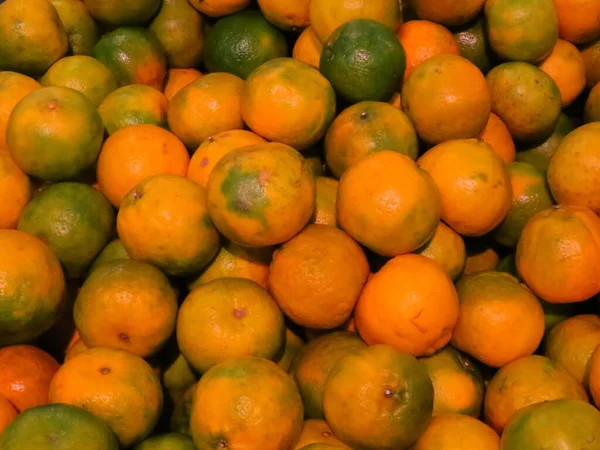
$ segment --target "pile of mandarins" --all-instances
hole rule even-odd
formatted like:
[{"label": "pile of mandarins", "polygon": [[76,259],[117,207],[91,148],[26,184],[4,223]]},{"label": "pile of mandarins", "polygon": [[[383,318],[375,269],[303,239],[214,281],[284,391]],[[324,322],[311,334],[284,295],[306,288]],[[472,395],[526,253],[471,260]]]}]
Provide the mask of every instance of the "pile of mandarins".
[{"label": "pile of mandarins", "polygon": [[0,0],[0,450],[542,450],[600,450],[600,101],[600,0]]}]

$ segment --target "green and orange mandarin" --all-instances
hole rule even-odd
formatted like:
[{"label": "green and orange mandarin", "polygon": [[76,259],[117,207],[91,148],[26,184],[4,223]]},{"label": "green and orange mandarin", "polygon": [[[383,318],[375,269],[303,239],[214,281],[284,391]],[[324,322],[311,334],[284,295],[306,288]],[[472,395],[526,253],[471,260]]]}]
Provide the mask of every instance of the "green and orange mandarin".
[{"label": "green and orange mandarin", "polygon": [[100,37],[100,33],[98,25],[91,16],[87,8],[83,2],[79,0],[50,0],[58,13],[66,31],[70,52],[74,55],[92,55],[94,46]]}]

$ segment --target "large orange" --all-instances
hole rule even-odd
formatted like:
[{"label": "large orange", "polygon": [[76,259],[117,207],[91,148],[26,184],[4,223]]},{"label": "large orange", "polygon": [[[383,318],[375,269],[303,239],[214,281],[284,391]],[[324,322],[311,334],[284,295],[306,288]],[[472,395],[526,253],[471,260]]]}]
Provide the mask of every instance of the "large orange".
[{"label": "large orange", "polygon": [[290,449],[298,439],[301,433],[303,422],[303,411],[301,399],[297,389],[291,378],[274,363],[263,359],[246,357],[232,359],[214,367],[201,378],[196,391],[190,424],[191,433],[197,448],[216,449]]},{"label": "large orange", "polygon": [[544,354],[555,363],[569,372],[577,381],[589,388],[589,378],[591,366],[590,361],[595,350],[600,344],[600,318],[594,314],[578,315],[567,319],[553,327],[545,340]]},{"label": "large orange", "polygon": [[541,342],[544,332],[544,312],[538,299],[517,279],[507,273],[488,271],[476,273],[461,279],[456,286],[460,302],[460,315],[452,336],[452,345],[490,367],[501,367],[518,358],[532,354]]},{"label": "large orange", "polygon": [[533,404],[562,398],[587,401],[588,397],[582,385],[571,375],[551,360],[543,356],[533,355],[518,359],[502,367],[494,376],[487,386],[486,391],[484,412],[486,421],[500,434],[516,412],[523,408]]},{"label": "large orange", "polygon": [[600,218],[587,208],[576,206],[560,205],[538,213],[530,219],[523,230],[517,246],[516,257],[516,265],[521,277],[533,291],[543,299],[551,303],[570,303],[586,300],[600,292],[600,279],[598,275],[600,267]]},{"label": "large orange", "polygon": [[321,52],[322,52],[323,46],[313,31],[312,27],[307,27],[299,36],[294,45],[292,53],[292,57],[297,60],[301,61],[314,67],[319,68]]},{"label": "large orange", "polygon": [[59,366],[55,359],[47,353],[30,345],[16,345],[3,347],[0,352],[0,396],[6,398],[18,413],[22,412],[30,408],[48,403],[48,393],[51,381]]},{"label": "large orange", "polygon": [[440,415],[433,418],[428,427],[411,450],[457,450],[461,449],[494,450],[500,450],[500,437],[490,427],[478,420],[468,416],[457,414]]},{"label": "large orange", "polygon": [[458,296],[450,278],[435,262],[423,256],[408,254],[393,258],[371,277],[365,286],[358,301],[354,316],[354,320],[360,336],[370,345],[383,343],[388,344],[416,356],[429,355],[437,351],[448,343],[459,315]]},{"label": "large orange", "polygon": [[323,137],[335,115],[336,109],[336,99],[334,91],[330,83],[316,68],[297,60],[289,58],[276,58],[264,64],[251,73],[244,86],[241,102],[241,113],[244,121],[252,131],[268,140],[284,143],[300,150],[306,149]]},{"label": "large orange", "polygon": [[479,417],[482,410],[485,388],[481,371],[476,362],[452,347],[448,346],[431,356],[419,359],[427,368],[434,387],[434,404],[433,415],[462,414]]},{"label": "large orange", "polygon": [[242,90],[244,83],[242,79],[234,75],[226,73],[214,73],[200,77],[183,88],[172,98],[169,106],[167,118],[170,129],[189,149],[195,149],[209,137],[225,131],[240,129],[244,127],[240,113],[240,102]]},{"label": "large orange", "polygon": [[569,42],[559,39],[556,43],[550,55],[540,63],[539,67],[546,73],[551,76],[559,88],[563,107],[567,106],[573,102],[585,88],[586,82],[585,64],[579,49]]},{"label": "large orange", "polygon": [[203,76],[201,72],[192,68],[183,69],[173,68],[168,70],[163,92],[167,100],[171,101],[174,96],[182,89],[194,81]]},{"label": "large orange", "polygon": [[106,347],[126,350],[143,357],[153,354],[160,348],[174,331],[177,312],[177,300],[175,292],[171,287],[167,278],[156,268],[143,262],[124,259],[103,264],[94,270],[83,284],[75,302],[73,315],[82,340],[88,348],[97,347]]},{"label": "large orange", "polygon": [[301,435],[294,447],[294,450],[299,450],[309,445],[318,444],[322,444],[329,445],[337,449],[350,450],[347,446],[338,439],[334,435],[326,421],[317,419],[308,419],[304,421]]},{"label": "large orange", "polygon": [[233,150],[243,147],[259,144],[266,142],[263,138],[247,130],[233,130],[220,133],[210,137],[200,145],[191,158],[188,170],[187,177],[203,187],[207,188],[209,176],[215,166],[220,160],[224,156]]},{"label": "large orange", "polygon": [[435,55],[419,65],[404,84],[402,91],[402,104],[404,110],[412,120],[419,135],[426,142],[435,144],[452,139],[478,138],[485,129],[491,109],[491,98],[484,76],[476,66],[466,59],[455,55]]},{"label": "large orange", "polygon": [[397,34],[406,55],[406,69],[404,73],[404,80],[407,80],[409,76],[417,66],[433,56],[438,55],[459,55],[459,48],[450,31],[442,25],[426,20],[413,20],[400,25]]},{"label": "large orange", "polygon": [[433,405],[433,386],[425,367],[410,355],[387,345],[374,345],[347,356],[336,365],[328,377],[325,385],[323,402],[326,419],[337,437],[353,448],[378,449],[393,449],[406,448],[413,444],[425,430],[431,417]]},{"label": "large orange", "polygon": [[500,156],[505,163],[509,163],[515,160],[516,153],[515,144],[509,130],[504,122],[495,114],[491,113],[487,124],[480,138],[482,140],[486,142],[498,156]]},{"label": "large orange", "polygon": [[250,247],[263,247],[278,244],[286,241],[299,232],[309,221],[315,206],[315,181],[303,156],[287,145],[276,143],[265,143],[236,150],[229,153],[218,162],[210,175],[207,189],[208,209],[211,218],[219,231],[228,239],[239,245]]},{"label": "large orange", "polygon": [[547,177],[549,186],[553,196],[558,203],[588,207],[596,213],[600,213],[600,184],[598,180],[600,176],[600,123],[590,123],[579,128],[567,135],[550,160]]},{"label": "large orange", "polygon": [[561,38],[576,44],[582,44],[590,41],[596,38],[600,37],[600,4],[593,0],[553,0],[558,16],[559,33]]},{"label": "large orange", "polygon": [[493,230],[508,214],[511,204],[511,186],[509,177],[501,158],[493,152],[490,146],[481,140],[469,139],[471,140],[454,140],[440,144],[426,152],[418,161],[418,165],[431,175],[439,190],[441,197],[441,218],[458,233],[469,236],[481,236]]},{"label": "large orange", "polygon": [[57,258],[47,245],[37,238],[23,232],[14,230],[0,230],[0,281],[0,327],[2,331],[0,338],[0,346],[24,343],[40,335],[50,328],[58,318],[64,303],[65,283],[63,271]]},{"label": "large orange", "polygon": [[201,270],[215,255],[219,248],[219,235],[208,215],[205,191],[194,182],[184,177],[170,174],[163,174],[149,177],[140,182],[126,195],[121,204],[117,218],[117,232],[127,252],[132,258],[147,261],[173,276],[191,275]]},{"label": "large orange", "polygon": [[177,321],[177,339],[180,350],[188,363],[198,372],[205,372],[215,365],[232,358],[250,356],[277,360],[282,354],[285,342],[285,327],[283,317],[274,300],[270,294],[253,281],[241,278],[220,278],[197,287],[191,291],[182,304]]},{"label": "large orange", "polygon": [[458,26],[466,23],[476,18],[483,8],[486,0],[409,0],[408,3],[420,19],[428,20],[448,26]]},{"label": "large orange", "polygon": [[340,226],[356,240],[378,254],[386,256],[394,256],[414,251],[426,243],[435,233],[440,217],[440,201],[439,194],[431,177],[417,166],[409,157],[393,151],[381,151],[365,157],[345,172],[338,186],[337,209],[337,216]]},{"label": "large orange", "polygon": [[391,105],[382,102],[364,101],[351,106],[341,112],[333,121],[327,132],[324,145],[327,164],[332,173],[336,178],[340,178],[346,170],[354,165],[365,156],[383,150],[390,150],[399,152],[415,160],[418,154],[418,141],[414,127],[406,114]]},{"label": "large orange", "polygon": [[77,355],[64,364],[55,375],[50,386],[49,399],[51,403],[64,403],[85,408],[104,421],[117,436],[122,446],[128,447],[150,434],[157,422],[163,406],[163,396],[159,380],[151,366],[141,358],[123,350],[104,348],[94,348]]},{"label": "large orange", "polygon": [[4,71],[6,72],[0,72],[0,149],[7,149],[6,136],[6,128],[10,114],[18,102],[28,94],[42,86],[32,78],[15,72]]},{"label": "large orange", "polygon": [[433,237],[422,247],[416,253],[433,260],[445,270],[452,280],[456,280],[462,273],[465,267],[466,261],[466,249],[464,241],[461,236],[445,224],[440,221]]},{"label": "large orange", "polygon": [[96,170],[99,189],[111,202],[114,206],[118,207],[125,196],[135,185],[152,175],[163,174],[186,175],[189,162],[189,156],[183,144],[171,133],[154,125],[134,125],[120,129],[107,139],[102,148],[98,161]]},{"label": "large orange", "polygon": [[29,201],[32,193],[32,187],[29,177],[17,166],[8,150],[0,148],[0,229],[11,229],[16,228],[21,213]]},{"label": "large orange", "polygon": [[296,324],[310,328],[329,329],[340,326],[348,320],[369,273],[369,264],[361,247],[345,232],[336,228],[324,225],[309,225],[275,252],[270,268],[269,289],[282,310]]}]

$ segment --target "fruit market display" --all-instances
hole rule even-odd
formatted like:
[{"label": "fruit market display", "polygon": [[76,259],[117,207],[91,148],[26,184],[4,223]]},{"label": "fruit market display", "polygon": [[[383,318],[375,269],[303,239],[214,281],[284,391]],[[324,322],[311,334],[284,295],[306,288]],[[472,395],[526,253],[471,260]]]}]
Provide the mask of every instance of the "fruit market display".
[{"label": "fruit market display", "polygon": [[0,0],[0,450],[600,450],[600,0]]}]

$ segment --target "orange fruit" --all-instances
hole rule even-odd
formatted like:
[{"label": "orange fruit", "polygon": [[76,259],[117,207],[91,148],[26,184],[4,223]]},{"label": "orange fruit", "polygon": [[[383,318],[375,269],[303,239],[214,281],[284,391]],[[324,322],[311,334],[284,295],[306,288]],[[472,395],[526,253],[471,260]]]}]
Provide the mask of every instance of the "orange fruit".
[{"label": "orange fruit", "polygon": [[246,247],[265,247],[285,242],[300,231],[308,222],[314,209],[315,201],[315,184],[314,177],[309,171],[305,160],[298,152],[284,144],[274,143],[265,143],[236,150],[229,153],[220,160],[212,171],[207,188],[208,209],[210,216],[218,230],[230,241]]},{"label": "orange fruit", "polygon": [[7,149],[6,136],[6,129],[10,114],[19,101],[27,95],[42,86],[32,78],[15,72],[4,71],[6,72],[0,72],[0,149]]},{"label": "orange fruit", "polygon": [[83,407],[105,422],[117,436],[122,446],[131,446],[150,434],[157,422],[163,405],[163,396],[159,380],[148,363],[141,358],[123,350],[106,348],[94,348],[77,355],[64,364],[55,375],[50,386],[49,399],[51,403],[62,403]]},{"label": "orange fruit", "polygon": [[504,429],[516,412],[527,406],[534,404],[562,398],[587,401],[588,397],[582,385],[571,375],[551,360],[543,356],[533,355],[515,360],[504,366],[497,372],[487,386],[485,400],[485,420],[500,434]]},{"label": "orange fruit", "polygon": [[295,42],[292,53],[292,58],[310,65],[318,69],[319,67],[320,58],[323,46],[313,31],[312,27],[307,27],[300,35]]},{"label": "orange fruit", "polygon": [[106,132],[110,135],[114,134],[117,130],[129,125],[136,125],[147,124],[156,125],[162,128],[167,128],[167,118],[168,100],[161,92],[149,86],[138,84],[121,87],[107,95],[97,109],[102,118]]},{"label": "orange fruit", "polygon": [[346,356],[367,347],[356,333],[345,331],[336,331],[321,336],[309,342],[302,348],[292,364],[290,371],[297,385],[303,401],[305,418],[324,419],[323,404],[323,392],[326,381],[333,368]]},{"label": "orange fruit", "polygon": [[511,189],[510,180],[501,158],[493,152],[489,145],[479,139],[449,141],[438,145],[426,152],[417,162],[419,166],[430,174],[439,189],[441,200],[441,218],[458,233],[468,236],[480,236],[489,232],[499,225],[509,212],[511,204]]},{"label": "orange fruit", "polygon": [[174,96],[182,89],[194,81],[202,77],[204,75],[199,71],[192,68],[185,68],[181,69],[177,68],[172,68],[168,70],[163,92],[167,100],[171,101]]},{"label": "orange fruit", "polygon": [[559,205],[538,213],[529,220],[523,230],[517,246],[516,263],[519,274],[532,291],[545,301],[552,303],[568,303],[584,301],[600,292],[600,279],[597,274],[600,267],[600,218],[587,208],[575,206]]},{"label": "orange fruit", "polygon": [[167,116],[170,129],[190,149],[195,149],[211,136],[226,131],[244,128],[240,112],[240,99],[244,83],[242,79],[227,73],[213,73],[204,76],[192,82],[178,92],[171,100]]},{"label": "orange fruit", "polygon": [[561,109],[561,99],[560,90],[552,78],[540,69],[530,64],[522,62],[511,62],[498,65],[487,74],[487,81],[491,98],[492,111],[505,123],[511,135],[516,141],[531,142],[543,141],[551,135],[557,123]]},{"label": "orange fruit", "polygon": [[91,266],[89,271],[90,273],[94,270],[99,266],[105,263],[110,262],[117,260],[124,259],[130,259],[130,257],[122,243],[121,239],[115,239],[106,244],[106,245],[98,255]]},{"label": "orange fruit", "polygon": [[195,9],[204,14],[211,17],[219,17],[232,14],[242,10],[248,6],[251,0],[190,0],[190,3]]},{"label": "orange fruit", "polygon": [[59,367],[55,359],[47,353],[31,345],[14,345],[4,347],[0,349],[0,386],[0,396],[6,399],[19,414],[30,408],[48,403],[48,394],[51,381]]},{"label": "orange fruit", "polygon": [[434,404],[433,415],[458,414],[465,414],[476,418],[480,416],[482,409],[485,389],[483,377],[479,368],[474,361],[451,346],[447,346],[439,352],[431,356],[419,359],[426,366],[434,388]]},{"label": "orange fruit", "polygon": [[363,158],[345,172],[338,186],[337,217],[340,225],[350,236],[376,253],[386,256],[393,256],[414,251],[418,249],[434,236],[440,217],[440,203],[439,194],[431,177],[417,166],[409,157],[393,151],[380,151]]},{"label": "orange fruit", "polygon": [[220,133],[210,137],[200,145],[193,155],[189,164],[187,177],[203,187],[207,188],[209,176],[216,164],[220,161],[223,156],[236,149],[267,142],[263,138],[247,130],[233,130]]},{"label": "orange fruit", "polygon": [[148,177],[135,186],[125,197],[121,203],[117,219],[117,230],[127,252],[132,258],[149,262],[163,270],[168,275],[179,276],[197,273],[214,257],[219,248],[219,235],[208,215],[205,191],[191,180],[177,175],[164,174]]},{"label": "orange fruit", "polygon": [[122,349],[143,357],[153,354],[164,344],[174,330],[177,311],[177,300],[175,292],[171,287],[167,278],[156,268],[143,262],[131,260],[119,260],[103,264],[93,271],[83,284],[75,302],[73,315],[82,340],[88,348],[99,347]]},{"label": "orange fruit", "polygon": [[600,81],[600,38],[581,48],[581,53],[583,58],[586,70],[587,87],[591,88]]},{"label": "orange fruit", "polygon": [[589,390],[591,394],[594,404],[599,405],[600,403],[600,354],[599,345],[594,351],[590,360],[589,365],[589,376],[588,380]]},{"label": "orange fruit", "polygon": [[505,123],[495,114],[491,113],[487,124],[480,138],[482,140],[487,143],[498,156],[500,156],[505,163],[509,163],[515,160],[516,153],[515,144],[509,131]]},{"label": "orange fruit", "polygon": [[574,45],[569,42],[559,39],[548,57],[540,63],[539,67],[553,79],[560,90],[562,105],[564,107],[572,103],[585,88],[586,82],[585,64],[582,56],[578,49]]},{"label": "orange fruit", "polygon": [[186,175],[189,162],[189,155],[181,141],[171,133],[154,125],[134,125],[120,129],[107,139],[104,144],[98,160],[96,172],[100,191],[105,195],[114,206],[118,207],[129,191],[146,178],[153,175],[161,174]]},{"label": "orange fruit", "polygon": [[428,20],[413,20],[400,25],[397,34],[400,41],[406,54],[406,69],[404,73],[404,80],[406,81],[415,68],[426,60],[437,55],[460,55],[458,46],[449,30],[443,26]]},{"label": "orange fruit", "polygon": [[201,285],[217,279],[233,277],[236,278],[245,278],[254,281],[266,290],[268,285],[269,267],[272,257],[272,247],[250,248],[245,248],[233,243],[229,241],[224,241],[216,256],[208,263],[201,273],[189,286],[192,289]]},{"label": "orange fruit", "polygon": [[354,315],[355,325],[360,335],[367,344],[388,344],[416,356],[430,355],[446,345],[450,339],[459,314],[457,294],[450,278],[435,262],[423,256],[410,254],[394,257],[369,279],[359,298]]},{"label": "orange fruit", "polygon": [[272,362],[263,359],[246,357],[233,359],[215,366],[200,379],[195,395],[190,425],[194,444],[199,448],[249,448],[256,449],[267,448],[290,449],[300,436],[303,423],[303,411],[301,399],[295,384],[285,371]]},{"label": "orange fruit", "polygon": [[476,18],[483,8],[485,0],[413,0],[409,0],[409,4],[419,18],[442,24],[446,26],[456,26],[464,24]]},{"label": "orange fruit", "polygon": [[82,1],[78,0],[49,0],[55,8],[66,31],[70,52],[72,55],[91,55],[93,52],[93,47],[99,38],[99,27],[90,14],[88,9]]},{"label": "orange fruit", "polygon": [[416,253],[435,261],[449,275],[452,280],[456,280],[463,272],[466,262],[466,250],[464,242],[461,236],[449,227],[440,221],[433,237],[422,247]]},{"label": "orange fruit", "polygon": [[460,305],[460,314],[452,336],[452,345],[490,367],[501,367],[518,358],[532,354],[541,342],[544,332],[544,312],[538,299],[517,279],[507,273],[488,271],[473,274],[463,278],[457,283],[457,288]]},{"label": "orange fruit", "polygon": [[160,0],[140,0],[134,3],[123,5],[117,0],[105,0],[100,2],[91,0],[83,0],[91,15],[97,20],[110,26],[117,27],[127,25],[142,25],[150,19],[158,9],[160,4]]},{"label": "orange fruit", "polygon": [[338,185],[338,181],[332,178],[320,176],[316,178],[316,202],[314,211],[310,223],[312,223],[337,227],[336,209]]},{"label": "orange fruit", "polygon": [[600,5],[593,0],[554,0],[554,5],[558,15],[558,24],[560,37],[565,40],[576,44],[582,44],[591,41],[596,38],[600,37]]},{"label": "orange fruit", "polygon": [[595,350],[600,345],[600,318],[594,314],[585,314],[571,317],[554,326],[545,339],[544,354],[559,366],[565,369],[580,383],[586,387],[590,386],[590,374],[591,366],[590,361]]},{"label": "orange fruit", "polygon": [[597,83],[594,87],[590,92],[587,99],[585,104],[584,119],[585,123],[596,122],[600,122],[600,83]]},{"label": "orange fruit", "polygon": [[436,55],[417,66],[402,88],[402,104],[405,111],[414,123],[417,133],[424,141],[434,144],[453,139],[477,138],[485,129],[491,109],[490,93],[482,73],[475,65],[466,59],[455,55]]},{"label": "orange fruit", "polygon": [[336,100],[334,91],[328,80],[313,67],[300,61],[289,58],[276,58],[265,63],[251,73],[244,85],[241,101],[241,113],[244,121],[252,131],[268,140],[287,144],[299,150],[306,149],[323,137],[335,115],[336,109]]},{"label": "orange fruit", "polygon": [[202,373],[214,366],[228,359],[246,356],[253,356],[276,360],[281,356],[285,342],[285,327],[283,317],[274,300],[269,293],[253,281],[241,278],[221,278],[199,286],[192,290],[181,306],[177,321],[177,338],[179,349],[188,363],[196,370]]},{"label": "orange fruit", "polygon": [[429,450],[433,449],[440,450],[470,449],[485,450],[500,450],[500,437],[488,426],[482,422],[476,419],[465,415],[457,414],[449,414],[434,417],[423,434],[411,449],[414,450]]},{"label": "orange fruit", "polygon": [[170,433],[156,434],[139,443],[135,448],[135,450],[152,450],[158,448],[167,448],[175,450],[194,450],[196,449],[190,436],[175,432]]},{"label": "orange fruit", "polygon": [[323,403],[326,418],[336,436],[345,443],[355,448],[406,448],[415,442],[425,430],[431,417],[433,405],[433,386],[425,367],[410,355],[387,345],[374,345],[343,358],[334,368],[329,375],[324,389]]},{"label": "orange fruit", "polygon": [[348,450],[349,448],[338,439],[334,435],[326,421],[317,419],[308,419],[304,421],[301,435],[294,448],[294,450],[299,450],[309,445],[318,444],[330,445],[334,448]]},{"label": "orange fruit", "polygon": [[68,360],[89,349],[81,339],[77,339],[67,350],[64,357],[64,362],[67,362]]},{"label": "orange fruit", "polygon": [[474,273],[492,270],[496,268],[500,261],[500,257],[494,248],[490,247],[487,242],[480,243],[476,242],[475,245],[469,245],[467,248],[467,257],[464,270],[462,275],[465,276],[470,275]]},{"label": "orange fruit", "polygon": [[332,173],[336,178],[340,178],[345,171],[367,155],[383,150],[391,150],[405,155],[415,160],[418,154],[418,141],[414,127],[406,114],[389,104],[381,102],[364,101],[351,106],[341,112],[333,121],[327,132],[324,145],[327,164]]},{"label": "orange fruit", "polygon": [[259,0],[258,2],[261,12],[270,23],[284,30],[297,31],[310,25],[309,8],[311,0],[287,0],[283,1],[277,0]]},{"label": "orange fruit", "polygon": [[590,123],[579,128],[566,136],[550,160],[547,177],[549,186],[553,196],[558,203],[588,207],[596,213],[600,213],[600,187],[598,181],[600,174],[600,123]]},{"label": "orange fruit", "polygon": [[42,241],[24,232],[13,230],[0,230],[0,278],[2,282],[0,286],[0,327],[2,331],[0,338],[0,346],[23,343],[37,337],[52,327],[57,320],[64,302],[65,282],[62,268],[56,256]]},{"label": "orange fruit", "polygon": [[399,7],[399,3],[395,0],[360,0],[356,1],[340,0],[311,0],[310,7],[310,23],[316,35],[320,41],[324,43],[339,26],[352,20],[359,19],[369,19],[377,21],[386,25],[395,31],[401,21],[401,12]]},{"label": "orange fruit", "polygon": [[1,435],[6,426],[14,420],[17,416],[17,412],[14,407],[5,397],[0,395],[0,435]]},{"label": "orange fruit", "polygon": [[12,229],[16,228],[21,213],[30,200],[32,189],[31,183],[28,176],[19,168],[8,151],[0,148],[0,229]]},{"label": "orange fruit", "polygon": [[285,347],[283,353],[277,362],[278,365],[287,372],[289,372],[292,363],[298,354],[304,344],[304,340],[288,327],[286,327]]},{"label": "orange fruit", "polygon": [[281,309],[294,323],[306,327],[322,329],[331,329],[342,325],[348,320],[369,274],[369,264],[361,247],[348,235],[342,230],[324,225],[309,225],[275,252],[270,266],[269,289]]},{"label": "orange fruit", "polygon": [[172,431],[181,433],[190,436],[190,419],[192,408],[193,399],[196,391],[197,383],[190,385],[178,399],[174,401],[173,409],[170,422],[170,428]]}]

